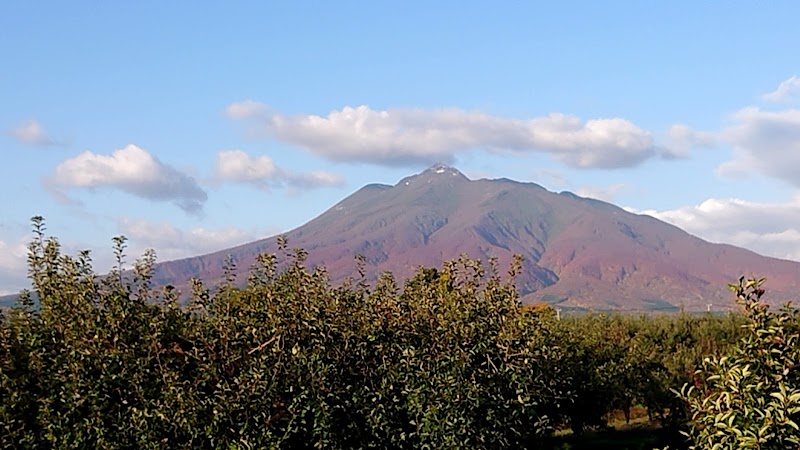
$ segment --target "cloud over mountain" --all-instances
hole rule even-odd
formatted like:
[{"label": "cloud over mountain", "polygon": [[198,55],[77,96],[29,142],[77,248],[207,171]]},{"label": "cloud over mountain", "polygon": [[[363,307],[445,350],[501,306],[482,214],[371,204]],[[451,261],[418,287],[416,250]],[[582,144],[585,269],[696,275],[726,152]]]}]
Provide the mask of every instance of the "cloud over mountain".
[{"label": "cloud over mountain", "polygon": [[341,176],[325,171],[299,172],[288,171],[278,167],[270,157],[266,155],[252,156],[241,150],[224,150],[217,154],[215,170],[215,176],[218,181],[246,183],[253,185],[261,189],[284,186],[299,189],[309,189],[330,186],[341,186],[345,181]]},{"label": "cloud over mountain", "polygon": [[454,108],[435,110],[399,108],[375,111],[368,106],[347,107],[324,116],[312,115],[288,116],[272,112],[264,105],[248,100],[228,105],[227,112],[230,118],[257,120],[267,133],[276,139],[302,148],[331,160],[349,162],[364,162],[389,166],[428,163],[439,161],[451,162],[457,153],[480,150],[495,152],[543,152],[573,168],[621,168],[635,166],[654,156],[668,156],[668,152],[658,146],[650,133],[622,118],[603,118],[584,121],[577,117],[558,113],[527,119],[514,119]]},{"label": "cloud over mountain", "polygon": [[752,202],[739,199],[723,199],[711,198],[697,205],[662,211],[651,210],[639,211],[675,225],[691,233],[713,242],[723,242],[744,247],[769,256],[796,260],[800,260],[800,195],[787,202],[777,203],[766,203]]},{"label": "cloud over mountain", "polygon": [[272,159],[268,156],[264,155],[253,157],[240,150],[225,150],[217,153],[215,172],[218,179],[224,181],[242,182],[259,184],[264,183],[269,184],[269,181],[274,179],[278,176],[279,171]]},{"label": "cloud over mountain", "polygon": [[576,194],[583,197],[592,198],[608,202],[613,202],[617,195],[627,189],[627,186],[623,183],[615,183],[605,186],[584,186],[577,189]]},{"label": "cloud over mountain", "polygon": [[64,161],[57,166],[48,183],[58,191],[65,189],[92,189],[101,188],[116,189],[147,200],[172,202],[188,213],[199,213],[207,199],[207,194],[198,184],[194,178],[163,162],[142,148],[132,144],[106,155],[86,151],[73,158]]},{"label": "cloud over mountain", "polygon": [[160,223],[123,217],[116,222],[120,233],[131,239],[137,250],[141,251],[146,248],[152,248],[156,250],[159,260],[175,259],[219,250],[235,246],[274,234],[279,230],[260,230],[244,229],[232,226],[217,228],[197,227],[189,229],[183,229],[168,223]]}]

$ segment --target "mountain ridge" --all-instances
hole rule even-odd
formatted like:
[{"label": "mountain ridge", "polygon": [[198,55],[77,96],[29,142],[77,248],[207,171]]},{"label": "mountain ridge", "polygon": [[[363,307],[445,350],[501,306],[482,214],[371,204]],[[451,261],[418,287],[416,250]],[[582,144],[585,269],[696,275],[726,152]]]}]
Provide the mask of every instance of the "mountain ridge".
[{"label": "mountain ridge", "polygon": [[[538,184],[502,179],[470,179],[453,167],[439,163],[417,174],[405,177],[393,185],[369,183],[305,224],[285,233],[291,247],[301,247],[309,252],[309,266],[325,265],[334,283],[356,274],[355,254],[364,255],[368,278],[375,279],[382,271],[391,271],[401,280],[411,276],[418,266],[437,266],[462,254],[485,261],[496,256],[501,267],[506,267],[517,253],[526,259],[517,283],[523,302],[549,302],[564,308],[639,310],[668,309],[704,309],[710,303],[723,307],[733,304],[726,286],[743,275],[757,274],[767,276],[771,299],[797,295],[800,263],[770,258],[731,245],[710,243],[650,216],[634,214],[607,202],[582,197],[570,192],[553,193]],[[210,281],[220,279],[224,258],[232,254],[240,272],[246,272],[260,253],[277,251],[276,236],[213,253],[157,264],[156,282],[184,287],[191,276]]]},{"label": "mountain ridge", "polygon": [[[714,310],[730,310],[735,306],[727,285],[742,276],[766,276],[769,301],[780,304],[795,298],[800,291],[800,263],[764,256],[727,244],[710,243],[651,216],[631,213],[613,204],[566,191],[554,193],[533,182],[519,182],[505,178],[472,180],[456,169],[441,163],[402,179],[393,185],[374,183],[363,186],[306,223],[283,234],[292,248],[304,248],[308,253],[307,266],[325,266],[334,285],[357,274],[356,254],[364,257],[367,280],[375,280],[382,272],[391,271],[400,282],[413,275],[419,266],[440,267],[442,263],[463,255],[486,262],[494,256],[502,272],[520,254],[525,260],[516,281],[522,302],[544,302],[560,308],[578,310],[672,311],[679,309],[705,311],[710,303]],[[173,285],[187,295],[191,278],[201,278],[208,287],[222,280],[228,256],[236,263],[238,280],[242,282],[260,253],[278,253],[278,235],[211,253],[158,263],[155,268],[155,285]],[[12,296],[0,297],[0,304],[10,305]]]}]

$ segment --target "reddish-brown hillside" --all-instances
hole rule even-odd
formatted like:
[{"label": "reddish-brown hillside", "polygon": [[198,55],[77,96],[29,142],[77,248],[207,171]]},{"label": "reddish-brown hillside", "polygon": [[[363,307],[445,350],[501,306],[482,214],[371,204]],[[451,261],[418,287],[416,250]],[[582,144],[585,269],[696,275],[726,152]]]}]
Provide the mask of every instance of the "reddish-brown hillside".
[{"label": "reddish-brown hillside", "polygon": [[[710,302],[717,308],[730,307],[733,303],[726,285],[742,275],[766,275],[772,300],[784,301],[800,292],[800,263],[764,257],[734,246],[709,243],[650,216],[632,214],[609,203],[580,197],[568,192],[554,193],[532,183],[522,183],[505,179],[470,180],[455,169],[439,164],[393,185],[368,185],[341,201],[320,216],[285,234],[291,247],[302,247],[310,253],[308,265],[325,265],[334,281],[356,274],[355,254],[365,255],[369,277],[391,270],[400,279],[410,276],[418,266],[437,266],[462,254],[481,259],[496,256],[505,268],[517,253],[525,258],[524,272],[517,282],[525,302],[545,301],[566,308],[638,310],[705,309]],[[241,272],[246,272],[259,253],[277,251],[276,237],[206,255],[158,264],[156,281],[183,287],[191,276],[212,282],[220,278],[226,256],[231,255]]]}]

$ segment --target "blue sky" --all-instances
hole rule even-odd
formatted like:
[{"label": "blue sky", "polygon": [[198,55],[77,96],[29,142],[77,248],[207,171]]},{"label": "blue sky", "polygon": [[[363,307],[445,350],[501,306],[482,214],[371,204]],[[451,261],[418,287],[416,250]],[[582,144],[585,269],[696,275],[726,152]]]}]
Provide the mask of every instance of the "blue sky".
[{"label": "blue sky", "polygon": [[796,2],[481,2],[73,2],[6,2],[0,10],[0,181],[0,293],[25,287],[25,245],[30,237],[29,217],[40,214],[68,252],[91,248],[99,271],[109,268],[111,237],[122,234],[129,238],[131,259],[145,248],[155,248],[161,260],[214,251],[291,229],[306,222],[367,182],[393,183],[438,161],[449,163],[471,177],[505,177],[611,201],[632,211],[651,214],[712,241],[737,244],[771,256],[800,260],[800,62],[798,56],[800,4]]}]

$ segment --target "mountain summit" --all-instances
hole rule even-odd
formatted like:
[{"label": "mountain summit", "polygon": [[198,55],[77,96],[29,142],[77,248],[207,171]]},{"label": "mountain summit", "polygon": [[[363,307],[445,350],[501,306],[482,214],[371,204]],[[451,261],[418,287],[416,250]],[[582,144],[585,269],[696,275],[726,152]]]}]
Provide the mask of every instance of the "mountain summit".
[{"label": "mountain summit", "polygon": [[445,176],[449,175],[452,176],[456,176],[462,178],[467,178],[457,169],[441,163],[437,163],[424,171],[423,174],[436,174]]},{"label": "mountain summit", "polygon": [[[772,299],[779,300],[800,293],[800,263],[764,257],[734,246],[709,243],[649,216],[633,214],[611,204],[565,192],[555,194],[534,183],[522,183],[506,179],[470,180],[456,169],[439,163],[420,173],[402,179],[394,186],[379,184],[366,185],[306,224],[286,233],[290,247],[302,247],[309,252],[308,265],[325,265],[334,283],[356,273],[355,255],[364,255],[368,277],[374,280],[381,271],[392,271],[400,280],[413,274],[418,266],[437,266],[462,254],[485,260],[496,256],[501,268],[506,268],[516,254],[523,256],[525,262],[517,283],[523,302],[548,302],[562,308],[640,310],[706,310],[708,303],[719,309],[733,305],[727,285],[743,275],[766,275]],[[192,276],[212,282],[221,278],[224,261],[230,254],[245,273],[260,253],[278,250],[275,237],[207,255],[157,264],[155,282],[184,287]]]},{"label": "mountain summit", "polygon": [[437,163],[418,174],[404,178],[398,182],[396,186],[418,186],[422,184],[441,183],[446,183],[452,185],[455,183],[471,181],[457,169],[441,163]]}]

